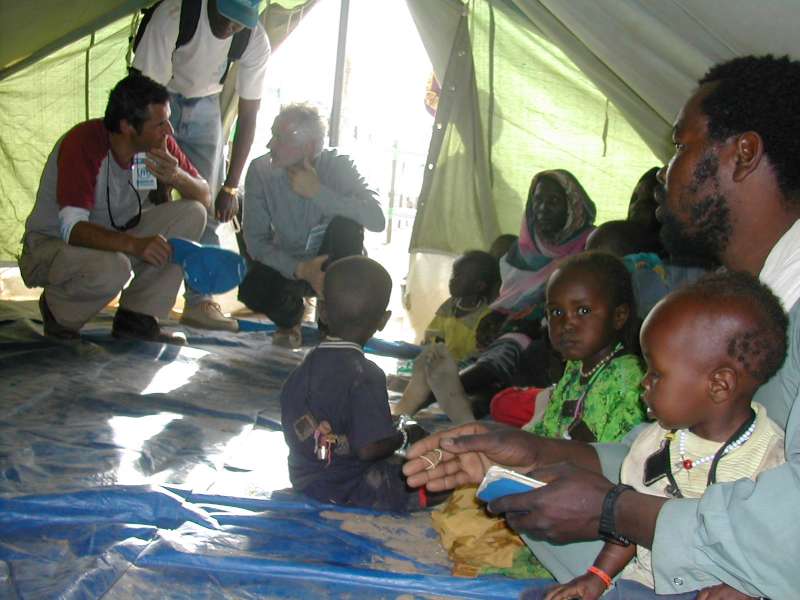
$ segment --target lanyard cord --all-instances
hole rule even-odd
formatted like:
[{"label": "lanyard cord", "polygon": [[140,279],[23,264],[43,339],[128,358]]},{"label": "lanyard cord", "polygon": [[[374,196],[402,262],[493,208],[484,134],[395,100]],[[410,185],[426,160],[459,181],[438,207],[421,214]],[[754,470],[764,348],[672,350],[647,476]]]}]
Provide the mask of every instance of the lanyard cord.
[{"label": "lanyard cord", "polygon": [[[623,349],[623,344],[618,342],[612,351],[608,356],[605,363],[594,373],[591,376],[585,385],[584,390],[576,403],[575,410],[573,416],[573,423],[580,419],[582,416],[585,400],[595,381],[605,369],[612,361],[618,352]],[[579,378],[580,376],[580,369],[579,371]]]},{"label": "lanyard cord", "polygon": [[134,227],[138,224],[141,218],[142,210],[142,199],[137,189],[133,185],[129,178],[128,180],[128,184],[136,195],[138,203],[138,214],[122,226],[117,226],[113,218],[110,203],[110,161],[113,159],[109,150],[107,158],[106,190],[108,215],[110,220],[111,226],[118,231],[125,231]]},{"label": "lanyard cord", "polygon": [[[719,449],[716,453],[711,463],[707,480],[707,486],[713,485],[716,481],[716,475],[717,467],[722,458],[725,454],[726,449],[743,435],[756,419],[756,413],[751,409],[750,417],[745,421]],[[671,465],[671,461],[669,461],[666,475],[670,484],[674,490],[678,498],[682,498],[683,496],[672,472]],[[666,438],[665,443],[667,451],[669,451],[672,438],[677,430],[671,430],[671,435]]]}]

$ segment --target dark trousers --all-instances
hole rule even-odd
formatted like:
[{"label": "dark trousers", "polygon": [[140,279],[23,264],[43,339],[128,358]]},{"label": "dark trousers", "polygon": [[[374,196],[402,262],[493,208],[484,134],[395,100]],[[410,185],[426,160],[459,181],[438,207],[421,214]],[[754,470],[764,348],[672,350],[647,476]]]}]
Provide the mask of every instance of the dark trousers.
[{"label": "dark trousers", "polygon": [[[238,299],[254,312],[263,313],[280,328],[288,328],[298,325],[301,321],[304,309],[303,298],[315,296],[315,292],[306,281],[288,279],[276,270],[257,261],[250,260],[248,272],[239,287]],[[323,271],[331,261],[348,256],[363,254],[364,228],[354,221],[343,217],[334,217],[327,228],[317,255],[328,255],[329,259],[323,266]]]}]

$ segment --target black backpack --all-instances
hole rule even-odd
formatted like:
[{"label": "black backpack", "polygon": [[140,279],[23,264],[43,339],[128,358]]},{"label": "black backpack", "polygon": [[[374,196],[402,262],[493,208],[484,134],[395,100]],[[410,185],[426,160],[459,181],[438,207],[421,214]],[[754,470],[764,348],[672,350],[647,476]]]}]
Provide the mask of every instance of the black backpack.
[{"label": "black backpack", "polygon": [[[175,46],[175,50],[188,43],[192,38],[197,28],[202,8],[202,0],[182,0],[178,35]],[[245,28],[234,35],[228,52],[226,67],[218,83],[223,84],[232,62],[240,59],[246,49],[249,42],[252,30]],[[133,50],[136,51],[154,11],[163,2],[160,0],[151,6],[141,10],[143,15],[133,42]]]}]

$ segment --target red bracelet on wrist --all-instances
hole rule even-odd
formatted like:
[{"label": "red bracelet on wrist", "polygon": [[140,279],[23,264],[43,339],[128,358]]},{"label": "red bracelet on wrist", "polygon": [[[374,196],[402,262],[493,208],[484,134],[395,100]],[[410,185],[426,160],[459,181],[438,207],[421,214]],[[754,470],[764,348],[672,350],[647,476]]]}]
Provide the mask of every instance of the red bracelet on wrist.
[{"label": "red bracelet on wrist", "polygon": [[612,586],[612,579],[606,572],[599,568],[595,566],[590,566],[586,572],[589,573],[599,578],[604,584],[607,590]]}]

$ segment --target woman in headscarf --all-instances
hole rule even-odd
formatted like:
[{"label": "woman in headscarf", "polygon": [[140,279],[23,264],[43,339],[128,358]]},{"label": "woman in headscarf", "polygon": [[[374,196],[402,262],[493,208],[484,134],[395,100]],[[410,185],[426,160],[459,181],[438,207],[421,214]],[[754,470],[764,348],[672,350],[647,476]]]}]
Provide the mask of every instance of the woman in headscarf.
[{"label": "woman in headscarf", "polygon": [[499,296],[492,305],[493,310],[508,317],[511,321],[524,320],[540,320],[543,315],[542,301],[544,297],[544,285],[560,260],[584,250],[586,239],[592,231],[596,212],[595,206],[577,179],[568,171],[559,169],[539,172],[532,179],[518,240],[501,260],[502,285]]},{"label": "woman in headscarf", "polygon": [[[478,419],[488,413],[490,398],[498,391],[516,383],[543,386],[544,382],[535,377],[517,383],[513,378],[519,369],[523,353],[541,333],[541,322],[544,315],[544,292],[546,282],[561,260],[584,250],[586,239],[593,229],[596,207],[574,175],[565,170],[558,169],[539,172],[533,178],[530,185],[519,237],[500,262],[502,286],[498,297],[492,305],[492,312],[482,319],[476,333],[479,348],[485,348],[474,362],[460,371],[459,379],[463,389],[441,391],[437,396],[442,406],[444,397],[464,398],[464,394],[477,395],[469,407],[462,405],[466,400],[456,402],[452,409],[442,407],[455,422],[471,415]],[[394,411],[412,414],[422,406],[433,401],[425,377],[411,377],[413,382]],[[529,362],[535,364],[535,371],[547,371],[548,351],[536,354]]]}]

